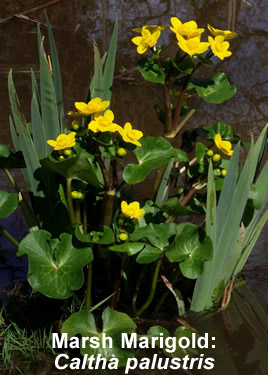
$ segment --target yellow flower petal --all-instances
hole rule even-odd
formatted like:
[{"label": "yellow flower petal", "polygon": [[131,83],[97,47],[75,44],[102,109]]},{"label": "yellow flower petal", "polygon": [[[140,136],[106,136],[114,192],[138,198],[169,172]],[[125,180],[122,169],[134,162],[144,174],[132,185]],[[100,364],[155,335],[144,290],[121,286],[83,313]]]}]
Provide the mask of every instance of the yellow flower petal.
[{"label": "yellow flower petal", "polygon": [[52,140],[48,140],[47,143],[55,149],[53,150],[63,150],[67,148],[72,148],[75,144],[76,143],[75,140],[76,133],[75,132],[71,132],[68,134],[61,134],[57,137],[56,141]]},{"label": "yellow flower petal", "polygon": [[140,36],[132,38],[132,42],[138,46],[136,51],[140,54],[142,54],[146,52],[148,48],[151,48],[156,44],[159,37],[161,33],[160,29],[156,29],[156,31],[151,32],[149,28],[147,26],[143,26],[141,30],[141,32],[142,36]]},{"label": "yellow flower petal", "polygon": [[138,146],[141,146],[141,144],[138,140],[143,137],[143,133],[141,131],[133,129],[131,123],[127,122],[124,126],[124,128],[120,128],[118,131],[122,137],[124,141],[130,143],[134,144]]},{"label": "yellow flower petal", "polygon": [[196,37],[200,37],[204,30],[203,28],[198,28],[197,24],[196,22],[192,20],[187,22],[183,24],[177,17],[173,17],[172,16],[171,21],[173,27],[170,27],[173,32],[177,35],[181,35],[180,36],[186,39],[188,39]]},{"label": "yellow flower petal", "polygon": [[214,28],[210,25],[208,23],[207,27],[211,34],[215,36],[219,36],[220,35],[224,37],[224,39],[232,39],[238,35],[236,32],[232,32],[228,30],[222,30]]},{"label": "yellow flower petal", "polygon": [[231,142],[227,141],[223,141],[221,136],[218,132],[214,138],[215,145],[216,145],[219,150],[225,154],[231,156],[233,152],[233,150],[231,150],[232,146]]},{"label": "yellow flower petal", "polygon": [[108,101],[102,101],[101,98],[97,97],[95,98],[94,98],[87,103],[81,102],[75,102],[75,106],[78,111],[80,115],[87,116],[97,113],[103,112],[110,104],[110,102]]},{"label": "yellow flower petal", "polygon": [[139,202],[136,201],[131,203],[128,205],[126,201],[122,201],[121,204],[121,210],[124,215],[128,217],[139,219],[145,212],[145,210],[140,208],[140,206]]},{"label": "yellow flower petal", "polygon": [[228,51],[229,45],[230,46],[229,42],[225,41],[224,36],[220,35],[217,35],[214,40],[210,35],[208,38],[209,43],[211,47],[213,54],[222,60],[226,57],[227,57],[231,56],[232,52],[230,51]]}]

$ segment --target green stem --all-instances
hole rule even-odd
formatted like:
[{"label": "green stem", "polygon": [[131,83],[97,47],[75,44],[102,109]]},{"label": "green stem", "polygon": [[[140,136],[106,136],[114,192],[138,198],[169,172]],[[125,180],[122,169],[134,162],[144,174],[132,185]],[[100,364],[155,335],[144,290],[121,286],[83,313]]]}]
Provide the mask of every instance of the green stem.
[{"label": "green stem", "polygon": [[[155,313],[157,313],[161,307],[162,305],[165,301],[167,297],[170,292],[171,291],[167,288],[164,293],[163,293],[156,306],[154,310]],[[170,282],[171,284],[175,283],[178,277],[181,273],[179,265],[176,266],[178,267],[174,269],[172,273],[170,278]]]},{"label": "green stem", "polygon": [[159,188],[161,184],[163,177],[164,174],[166,169],[166,164],[156,169],[152,194],[152,199],[154,202],[156,198],[159,190]]},{"label": "green stem", "polygon": [[174,139],[178,133],[185,124],[192,116],[195,112],[203,100],[204,99],[200,98],[195,105],[194,108],[191,109],[183,119],[176,127],[171,133],[167,134],[165,134],[165,137],[168,138]]},{"label": "green stem", "polygon": [[113,211],[114,203],[116,195],[116,191],[117,190],[114,189],[106,191],[106,194],[104,200],[103,222],[103,225],[109,226],[110,227],[112,223],[113,215]]},{"label": "green stem", "polygon": [[75,218],[74,210],[73,205],[72,197],[71,194],[71,190],[72,178],[66,178],[66,190],[67,200],[69,212],[70,222],[72,225],[76,223]]},{"label": "green stem", "polygon": [[135,315],[138,316],[142,314],[148,307],[151,303],[154,297],[156,289],[156,287],[158,276],[159,273],[162,260],[163,259],[159,259],[156,265],[156,266],[153,277],[150,293],[146,301],[142,307],[137,311]]},{"label": "green stem", "polygon": [[86,197],[83,202],[83,233],[86,234],[87,234],[87,228],[88,224],[87,215],[87,204]]},{"label": "green stem", "polygon": [[0,225],[0,230],[9,240],[9,241],[17,247],[19,247],[20,243],[8,232],[5,228]]},{"label": "green stem", "polygon": [[137,282],[134,294],[132,300],[132,308],[135,315],[136,313],[136,303],[140,287],[141,282],[142,280],[147,267],[147,264],[144,264],[141,272],[137,281]]},{"label": "green stem", "polygon": [[90,310],[92,297],[91,295],[92,285],[92,263],[91,261],[88,265],[87,283],[86,298],[86,310],[88,311]]},{"label": "green stem", "polygon": [[170,133],[172,130],[172,113],[171,109],[170,96],[168,88],[164,83],[163,87],[164,93],[165,115],[165,131],[166,133]]}]

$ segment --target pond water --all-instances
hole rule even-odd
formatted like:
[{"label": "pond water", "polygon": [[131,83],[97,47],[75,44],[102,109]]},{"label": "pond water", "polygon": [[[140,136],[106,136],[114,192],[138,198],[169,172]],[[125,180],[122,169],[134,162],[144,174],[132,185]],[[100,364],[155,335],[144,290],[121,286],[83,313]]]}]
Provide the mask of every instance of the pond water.
[{"label": "pond water", "polygon": [[[119,21],[119,36],[115,78],[113,90],[112,107],[119,125],[129,121],[147,135],[156,135],[163,132],[162,126],[159,122],[153,108],[154,103],[162,104],[162,91],[154,86],[143,82],[134,69],[135,63],[139,57],[131,40],[133,36],[132,27],[140,27],[146,24],[169,24],[171,16],[176,16],[185,22],[194,18],[200,27],[205,27],[207,22],[220,29],[233,28],[240,36],[231,41],[232,57],[222,62],[216,59],[212,72],[223,71],[228,74],[230,82],[237,85],[237,93],[234,99],[216,106],[203,103],[197,112],[186,125],[190,128],[212,124],[219,121],[231,124],[244,140],[249,140],[251,133],[256,138],[268,119],[268,81],[267,72],[268,26],[267,22],[268,12],[267,1],[243,0],[122,0],[97,1],[79,0],[59,0],[46,8],[51,23],[55,28],[55,38],[58,48],[62,74],[65,103],[65,111],[72,110],[74,101],[83,101],[87,94],[88,85],[92,76],[93,58],[93,39],[95,39],[101,50],[105,51],[110,38],[115,19]],[[38,77],[38,58],[35,19],[44,22],[44,10],[40,8],[26,14],[31,18],[31,22],[23,22],[18,16],[0,24],[0,45],[1,49],[0,72],[0,108],[1,112],[0,131],[0,143],[12,145],[9,129],[9,117],[10,111],[7,92],[7,76],[9,69],[13,69],[15,83],[23,110],[28,120],[30,111],[30,67],[34,70]],[[267,234],[264,229],[246,266],[245,274],[258,300],[268,313],[268,270]],[[10,290],[17,282],[25,280],[25,259],[16,258],[14,249],[4,237],[0,235],[0,298],[5,299],[5,290]],[[47,2],[43,0],[1,1],[0,8],[0,19],[40,6]],[[9,218],[1,221],[2,225],[8,228],[19,241],[26,234],[26,227],[20,214],[16,213]],[[5,175],[0,172],[0,189],[8,189],[9,185]],[[166,36],[166,42],[171,53],[174,48],[174,41]],[[16,170],[11,172],[21,186],[24,183]],[[128,74],[122,75],[122,70]]]}]

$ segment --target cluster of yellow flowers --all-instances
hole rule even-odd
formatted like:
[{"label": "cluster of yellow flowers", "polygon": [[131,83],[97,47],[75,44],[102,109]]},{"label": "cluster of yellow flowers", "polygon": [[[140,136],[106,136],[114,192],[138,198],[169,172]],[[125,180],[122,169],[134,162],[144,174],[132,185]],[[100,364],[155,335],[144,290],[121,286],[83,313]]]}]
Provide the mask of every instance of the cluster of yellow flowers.
[{"label": "cluster of yellow flowers", "polygon": [[[172,28],[170,25],[170,28],[175,34],[177,38],[179,47],[185,52],[191,56],[195,54],[201,54],[208,50],[209,47],[211,47],[213,54],[222,60],[226,57],[231,56],[232,53],[228,50],[230,45],[225,39],[231,39],[238,35],[237,33],[226,30],[215,29],[210,25],[208,25],[208,29],[215,38],[213,39],[210,35],[208,38],[208,42],[201,42],[201,35],[205,29],[198,27],[196,22],[192,20],[183,24],[177,17],[172,17],[171,20]],[[147,51],[148,48],[153,48],[157,42],[162,30],[168,26],[147,25],[142,27],[141,29],[133,29],[133,31],[141,33],[141,36],[133,37],[132,42],[137,45],[137,52],[141,54]]]},{"label": "cluster of yellow flowers", "polygon": [[[114,113],[110,110],[105,109],[110,105],[110,101],[103,101],[98,97],[91,100],[87,103],[81,102],[75,102],[75,106],[78,112],[71,111],[67,113],[73,117],[88,116],[93,115],[93,119],[88,125],[88,129],[94,132],[119,132],[125,142],[131,143],[137,146],[141,146],[141,144],[138,140],[143,137],[143,133],[138,130],[132,129],[132,126],[130,122],[125,123],[124,127],[122,127],[113,122],[114,118]],[[71,132],[68,134],[60,134],[56,140],[48,140],[47,143],[55,149],[53,150],[64,150],[72,148],[75,144],[75,132]],[[79,122],[75,119],[72,124],[74,129],[79,129]],[[103,115],[99,114],[104,111]]]}]

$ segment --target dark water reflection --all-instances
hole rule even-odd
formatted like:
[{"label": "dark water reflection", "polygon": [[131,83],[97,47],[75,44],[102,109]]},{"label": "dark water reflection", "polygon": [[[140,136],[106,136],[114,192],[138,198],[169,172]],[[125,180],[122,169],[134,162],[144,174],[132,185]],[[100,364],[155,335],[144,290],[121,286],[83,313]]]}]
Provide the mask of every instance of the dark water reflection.
[{"label": "dark water reflection", "polygon": [[[84,101],[92,74],[93,60],[92,39],[96,40],[103,52],[108,45],[115,19],[119,21],[119,34],[116,75],[119,75],[121,67],[131,72],[138,58],[135,47],[130,40],[134,36],[130,28],[139,27],[145,24],[169,24],[171,16],[176,16],[184,21],[195,19],[200,27],[205,27],[208,22],[218,28],[226,29],[228,25],[234,24],[239,37],[231,41],[231,50],[234,56],[223,62],[216,59],[211,73],[224,70],[228,75],[231,83],[237,84],[237,94],[233,100],[216,106],[204,103],[188,123],[188,127],[207,125],[220,121],[232,124],[238,134],[248,141],[251,134],[258,135],[268,118],[268,76],[267,72],[268,26],[267,22],[268,12],[267,1],[248,0],[251,6],[242,0],[236,0],[236,13],[231,13],[230,6],[235,1],[227,0],[168,0],[111,0],[107,1],[63,0],[47,8],[47,12],[52,25],[62,28],[62,32],[55,32],[55,38],[58,47],[63,79],[65,110],[73,109],[73,101]],[[7,91],[7,76],[9,69],[13,68],[14,78],[21,104],[27,119],[30,119],[30,67],[38,74],[38,60],[36,36],[36,28],[34,24],[13,20],[7,23],[0,23],[0,46],[1,50],[0,67],[0,143],[11,144],[8,119],[10,112]],[[155,103],[162,104],[162,91],[154,86],[143,82],[133,83],[117,79],[114,83],[112,107],[119,125],[129,121],[147,135],[160,134],[163,130],[153,109]],[[247,264],[247,275],[256,295],[264,307],[268,312],[268,272],[267,235],[264,230]],[[24,278],[22,271],[24,266],[20,259],[16,264],[16,269],[11,272],[9,268],[14,259],[12,254],[8,258],[4,255],[13,248],[1,235],[0,240],[1,257],[0,262],[0,292],[13,283]],[[0,1],[0,19],[45,3],[44,0],[26,0],[22,1]],[[20,215],[15,213],[11,218],[2,221],[19,240],[26,232],[26,227]],[[161,42],[168,43],[168,53],[174,53],[174,42],[167,32]],[[41,9],[27,15],[44,21],[44,15]],[[9,183],[0,171],[0,189],[6,189]],[[18,172],[14,170],[13,175],[23,184]],[[8,278],[8,283],[2,282]]]}]

